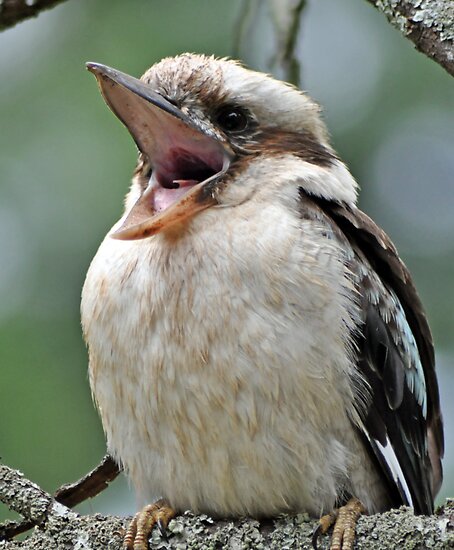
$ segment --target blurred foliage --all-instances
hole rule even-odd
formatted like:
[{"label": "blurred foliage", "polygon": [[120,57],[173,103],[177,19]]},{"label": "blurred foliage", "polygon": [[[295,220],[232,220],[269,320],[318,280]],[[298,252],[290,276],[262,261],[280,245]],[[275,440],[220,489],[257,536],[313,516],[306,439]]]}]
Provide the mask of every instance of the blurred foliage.
[{"label": "blurred foliage", "polygon": [[[101,239],[120,214],[122,201],[137,155],[126,131],[105,108],[92,76],[84,70],[84,61],[100,61],[136,76],[164,56],[190,51],[226,56],[233,51],[233,37],[238,35],[239,0],[130,0],[126,2],[71,0],[33,20],[0,34],[0,430],[0,456],[50,492],[62,483],[78,478],[98,462],[105,450],[102,430],[91,400],[86,373],[87,359],[79,327],[79,298],[85,272]],[[453,381],[453,315],[454,239],[453,145],[454,111],[453,83],[443,70],[416,52],[371,6],[357,0],[310,0],[304,16],[299,44],[303,85],[323,105],[335,146],[362,185],[361,206],[389,231],[412,270],[427,309],[439,351],[443,393]],[[252,67],[267,69],[273,57],[273,26],[265,7],[250,23],[239,52]],[[122,481],[83,510],[131,511],[132,499]],[[453,457],[448,457],[443,495],[454,494]],[[453,442],[450,419],[446,417],[448,444],[452,456]],[[453,405],[445,393],[445,417],[452,415]]]}]

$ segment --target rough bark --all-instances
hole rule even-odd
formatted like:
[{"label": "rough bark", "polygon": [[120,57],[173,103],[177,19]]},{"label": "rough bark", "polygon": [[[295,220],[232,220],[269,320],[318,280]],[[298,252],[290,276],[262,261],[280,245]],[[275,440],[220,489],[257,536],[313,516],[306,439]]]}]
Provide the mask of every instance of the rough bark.
[{"label": "rough bark", "polygon": [[[27,525],[38,525],[25,541],[3,540],[11,530],[11,523],[0,527],[0,550],[24,549],[35,550],[49,550],[65,548],[120,549],[124,530],[129,518],[106,517],[100,515],[82,516],[72,511],[17,472],[2,465],[0,469],[0,500],[23,517]],[[311,539],[316,523],[305,515],[285,516],[264,522],[251,519],[215,521],[206,516],[196,516],[187,512],[170,523],[168,541],[163,541],[158,532],[153,533],[151,548],[187,549],[246,548],[268,549],[277,548],[312,548]],[[448,501],[438,514],[430,517],[414,516],[410,509],[403,508],[378,515],[361,518],[357,530],[357,549],[430,548],[443,549],[454,548],[454,501]],[[386,15],[389,21],[414,43],[416,48],[434,60],[454,76],[454,2],[450,0],[367,0]],[[281,64],[288,79],[296,83],[299,79],[299,66],[294,54],[301,12],[305,4],[305,0],[288,0],[288,14],[273,9],[279,3],[269,0],[279,44],[275,62]],[[66,0],[0,0],[0,31],[61,3]],[[325,547],[328,540],[325,536],[321,547]]]},{"label": "rough bark", "polygon": [[[129,518],[108,517],[97,514],[89,516],[81,516],[60,503],[18,472],[5,466],[0,466],[0,500],[27,520],[36,521],[38,525],[24,541],[0,540],[0,550],[59,550],[63,548],[101,550],[107,548],[111,550],[121,549],[122,540]],[[168,541],[163,540],[157,529],[153,534],[149,548],[176,550],[190,549],[194,550],[235,549],[312,549],[312,533],[318,523],[303,513],[295,516],[285,515],[266,521],[258,521],[253,519],[225,520],[214,520],[204,515],[197,516],[187,512],[170,522]],[[411,510],[405,507],[382,514],[360,518],[357,529],[357,541],[356,548],[360,550],[420,549],[432,548],[442,550],[454,547],[454,501],[450,501],[435,515],[430,517],[414,516]],[[327,548],[329,537],[323,536],[319,543],[319,548]]]},{"label": "rough bark", "polygon": [[[366,0],[384,13],[389,21],[414,43],[416,48],[446,69],[448,73],[454,76],[454,2],[450,0]],[[279,43],[277,54],[279,60],[288,76],[288,80],[298,84],[299,78],[299,68],[298,61],[293,54],[298,33],[300,16],[306,0],[286,0],[284,6],[279,2],[280,8],[275,11],[274,0],[269,0]],[[0,31],[15,25],[28,18],[36,16],[42,11],[53,7],[66,0],[0,0]],[[249,0],[245,4],[246,10]]]},{"label": "rough bark", "polygon": [[0,0],[0,31],[13,26],[26,19],[37,16],[42,11],[53,7],[60,3],[64,2],[66,0]]},{"label": "rough bark", "polygon": [[367,0],[386,15],[389,22],[398,29],[405,36],[412,41],[417,49],[445,68],[448,73],[454,76],[454,0]]}]

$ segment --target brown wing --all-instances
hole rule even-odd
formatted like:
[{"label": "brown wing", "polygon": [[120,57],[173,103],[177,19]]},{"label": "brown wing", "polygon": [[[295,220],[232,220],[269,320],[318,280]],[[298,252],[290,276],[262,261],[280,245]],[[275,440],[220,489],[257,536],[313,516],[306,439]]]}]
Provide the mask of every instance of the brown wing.
[{"label": "brown wing", "polygon": [[[359,209],[312,196],[310,197],[343,233],[356,253],[356,262],[366,259],[369,266],[358,280],[362,299],[363,326],[359,329],[357,366],[371,387],[372,399],[364,422],[367,441],[395,492],[389,496],[394,504],[403,503],[413,505],[417,513],[433,513],[433,499],[441,484],[442,477],[441,458],[443,454],[443,430],[436,375],[432,337],[422,305],[409,273],[388,236],[366,215]],[[376,280],[380,282],[380,297],[370,287]]]}]

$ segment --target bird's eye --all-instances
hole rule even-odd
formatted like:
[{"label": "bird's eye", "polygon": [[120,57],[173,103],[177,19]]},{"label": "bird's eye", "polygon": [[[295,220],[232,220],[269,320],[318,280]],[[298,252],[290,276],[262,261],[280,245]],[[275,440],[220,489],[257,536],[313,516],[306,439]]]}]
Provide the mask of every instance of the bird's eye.
[{"label": "bird's eye", "polygon": [[249,123],[249,119],[248,115],[244,110],[239,107],[235,106],[225,106],[216,113],[216,121],[219,126],[223,130],[227,132],[238,132],[243,130],[247,127]]}]

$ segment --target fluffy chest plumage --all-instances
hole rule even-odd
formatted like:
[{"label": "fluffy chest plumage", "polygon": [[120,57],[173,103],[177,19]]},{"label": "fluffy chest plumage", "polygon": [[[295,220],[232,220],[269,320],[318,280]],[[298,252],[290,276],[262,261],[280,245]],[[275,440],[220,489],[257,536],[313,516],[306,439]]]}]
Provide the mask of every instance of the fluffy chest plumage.
[{"label": "fluffy chest plumage", "polygon": [[346,411],[352,409],[350,330],[355,322],[355,306],[341,248],[327,227],[312,219],[304,219],[280,205],[249,209],[246,203],[233,209],[214,209],[199,216],[183,234],[157,236],[140,242],[120,242],[107,237],[91,265],[83,291],[82,320],[90,352],[90,380],[106,432],[110,451],[123,463],[139,493],[145,498],[164,496],[177,509],[189,508],[223,514],[251,513],[266,514],[287,509],[306,509],[315,513],[332,506],[353,465],[351,453],[355,451]]}]

